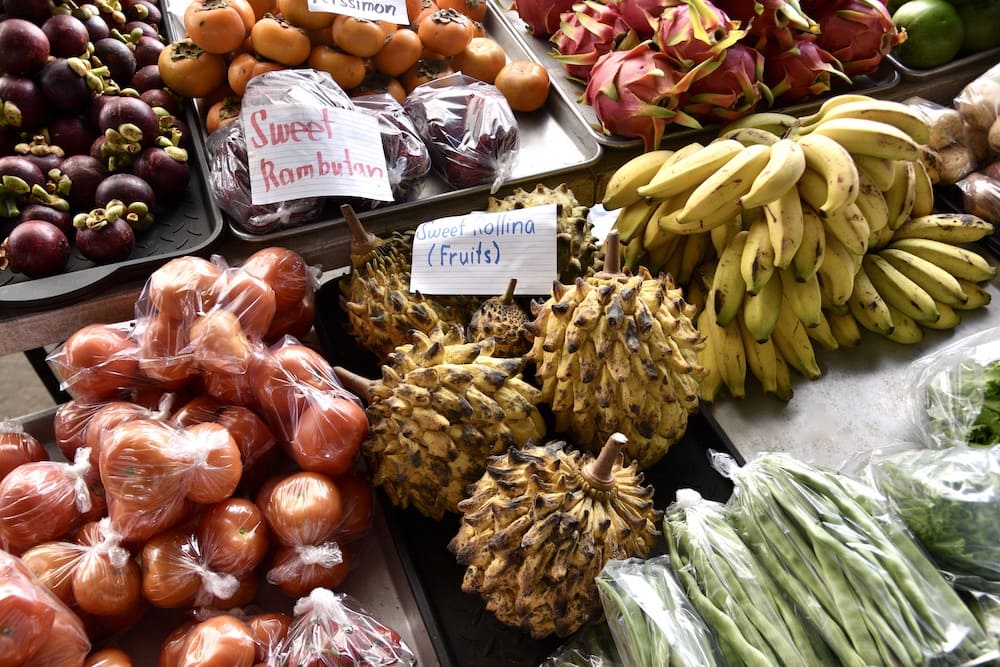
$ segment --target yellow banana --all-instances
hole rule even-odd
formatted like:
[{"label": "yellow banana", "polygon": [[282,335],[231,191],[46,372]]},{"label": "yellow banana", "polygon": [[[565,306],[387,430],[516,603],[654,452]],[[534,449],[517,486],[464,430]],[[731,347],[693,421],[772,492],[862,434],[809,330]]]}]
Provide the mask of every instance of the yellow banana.
[{"label": "yellow banana", "polygon": [[958,279],[941,267],[909,252],[896,248],[884,248],[878,254],[904,275],[919,285],[932,296],[935,301],[949,305],[960,306],[968,300],[968,295],[963,291]]},{"label": "yellow banana", "polygon": [[772,246],[775,253],[774,263],[776,267],[782,268],[790,266],[793,257],[801,244],[804,233],[804,225],[802,203],[797,189],[789,189],[776,200],[770,202],[763,206],[764,215],[768,228]]},{"label": "yellow banana", "polygon": [[958,311],[954,308],[942,302],[936,302],[936,306],[940,315],[937,321],[920,323],[924,327],[936,330],[946,330],[954,328],[962,321]]},{"label": "yellow banana", "polygon": [[738,219],[740,211],[736,200],[727,200],[721,208],[703,218],[688,222],[681,222],[679,218],[681,211],[675,210],[668,214],[660,217],[657,222],[660,228],[680,234],[692,234],[710,231],[720,226],[732,223],[733,219]]},{"label": "yellow banana", "polygon": [[884,195],[875,182],[866,172],[860,172],[859,177],[860,188],[855,203],[867,221],[871,233],[877,233],[888,226],[889,218],[889,211]]},{"label": "yellow banana", "polygon": [[888,123],[860,118],[839,117],[821,121],[815,125],[811,132],[803,138],[819,134],[835,140],[850,153],[890,159],[916,160],[919,156],[919,144],[910,137],[907,133]]},{"label": "yellow banana", "polygon": [[870,236],[870,229],[867,221],[856,204],[851,203],[843,211],[828,217],[824,221],[827,232],[838,239],[848,251],[859,256],[864,255],[868,248],[868,243]]},{"label": "yellow banana", "polygon": [[826,247],[823,259],[817,270],[824,306],[831,308],[846,305],[854,288],[854,277],[857,271],[854,257],[837,239],[827,236]]},{"label": "yellow banana", "polygon": [[825,313],[821,312],[819,323],[813,327],[807,327],[806,331],[808,336],[826,349],[832,351],[839,349],[839,344],[832,330]]},{"label": "yellow banana", "polygon": [[743,398],[745,394],[746,362],[745,351],[737,322],[731,321],[724,325],[718,324],[718,314],[714,312],[714,306],[710,297],[706,307],[708,331],[704,333],[713,338],[713,345],[717,367],[723,383],[733,398]]},{"label": "yellow banana", "polygon": [[844,93],[827,98],[814,113],[800,117],[799,122],[799,127],[808,127],[814,125],[821,120],[828,113],[837,107],[846,104],[850,104],[858,102],[866,102],[877,99],[867,95],[855,93]]},{"label": "yellow banana", "polygon": [[805,280],[816,273],[823,260],[826,246],[826,233],[823,222],[815,211],[810,206],[803,204],[802,208],[803,218],[803,235],[798,249],[792,257],[790,268],[797,280]]},{"label": "yellow banana", "polygon": [[848,302],[850,313],[864,329],[883,335],[888,335],[893,330],[893,320],[887,304],[872,283],[863,265],[854,276],[854,287]]},{"label": "yellow banana", "polygon": [[667,243],[660,245],[653,249],[647,249],[643,261],[652,274],[663,273],[675,277],[680,265],[684,236],[673,235]]},{"label": "yellow banana", "polygon": [[787,402],[792,398],[794,394],[789,367],[787,363],[775,346],[775,353],[777,389],[774,393],[778,398]]},{"label": "yellow banana", "polygon": [[895,230],[893,239],[916,238],[924,238],[954,244],[973,243],[992,234],[994,230],[993,224],[975,215],[967,213],[934,213],[918,217],[911,217]]},{"label": "yellow banana", "polygon": [[676,194],[700,184],[746,147],[734,140],[721,140],[709,144],[683,157],[664,165],[647,184],[639,187],[637,191],[640,196],[657,197],[661,198]]},{"label": "yellow banana", "polygon": [[989,305],[991,301],[991,293],[977,282],[967,280],[959,278],[958,281],[968,298],[962,305],[953,305],[952,307],[959,310],[972,310]]},{"label": "yellow banana", "polygon": [[[662,217],[674,211],[675,208],[672,197],[665,200],[650,200],[655,202],[659,201],[644,224],[642,236],[643,245],[648,250],[658,249],[679,235],[670,231],[664,230],[659,227],[658,220]],[[628,210],[628,208],[622,210]]]},{"label": "yellow banana", "polygon": [[717,211],[725,207],[733,200],[739,200],[748,190],[756,178],[768,163],[771,147],[756,144],[744,148],[704,180],[690,195],[678,218],[678,222],[683,224],[710,217]]},{"label": "yellow banana", "polygon": [[746,291],[746,285],[742,277],[740,269],[740,261],[748,233],[747,231],[740,231],[733,238],[720,256],[715,269],[711,292],[708,298],[720,326],[727,326],[740,311]]},{"label": "yellow banana", "polygon": [[856,198],[860,187],[858,170],[850,152],[839,143],[823,134],[810,134],[796,138],[804,153],[807,167],[823,178],[826,185],[825,199],[821,202],[810,202],[823,218],[841,211]]},{"label": "yellow banana", "polygon": [[982,256],[972,250],[940,241],[923,238],[904,238],[893,241],[888,247],[905,250],[943,268],[957,278],[977,282],[991,280],[997,276],[997,267],[993,266]]},{"label": "yellow banana", "polygon": [[752,127],[766,130],[778,136],[782,136],[791,128],[798,124],[798,119],[793,115],[777,112],[764,112],[752,113],[731,122],[722,128],[721,133],[740,128]]},{"label": "yellow banana", "polygon": [[719,139],[730,139],[738,141],[746,146],[755,145],[773,146],[781,137],[767,130],[756,127],[741,127],[724,131],[719,134]]},{"label": "yellow banana", "polygon": [[613,210],[625,207],[642,198],[637,191],[638,187],[647,184],[661,167],[666,159],[673,155],[674,151],[664,149],[641,153],[627,161],[614,172],[608,181],[602,201],[605,210]]},{"label": "yellow banana", "polygon": [[794,189],[805,168],[805,156],[798,141],[787,139],[780,139],[770,147],[769,161],[754,180],[746,194],[740,200],[741,207],[746,208],[758,207],[778,198],[790,189]]},{"label": "yellow banana", "polygon": [[782,290],[782,282],[778,275],[774,275],[768,282],[764,284],[757,294],[746,293],[742,309],[742,319],[752,338],[756,341],[762,341],[770,337],[776,325],[783,299]]},{"label": "yellow banana", "polygon": [[618,232],[620,243],[629,244],[633,238],[642,237],[649,221],[661,202],[648,198],[640,198],[619,210],[618,215],[613,226]]},{"label": "yellow banana", "polygon": [[756,214],[747,229],[748,233],[740,263],[741,273],[749,293],[756,294],[769,281],[775,270],[774,262],[775,258],[774,248],[771,243],[770,232],[767,220],[762,216]]},{"label": "yellow banana", "polygon": [[886,247],[892,241],[893,230],[886,225],[880,229],[871,231],[868,242],[868,252],[872,252],[880,250]]},{"label": "yellow banana", "polygon": [[916,174],[914,162],[897,160],[892,162],[894,176],[891,186],[883,191],[887,207],[889,219],[888,224],[891,229],[896,230],[909,219],[915,203],[916,193]]},{"label": "yellow banana", "polygon": [[706,233],[688,235],[684,237],[684,242],[679,269],[675,277],[678,283],[683,285],[688,283],[695,270],[713,251],[710,234]]},{"label": "yellow banana", "polygon": [[860,173],[864,172],[874,181],[880,190],[884,191],[890,188],[895,178],[894,165],[895,162],[887,159],[863,155],[854,155],[853,158]]},{"label": "yellow banana", "polygon": [[761,341],[755,340],[746,327],[741,318],[736,318],[739,325],[745,351],[747,369],[757,379],[765,393],[777,393],[778,386],[776,354],[773,343],[769,337]]},{"label": "yellow banana", "polygon": [[888,339],[901,344],[914,344],[920,342],[924,336],[923,330],[917,322],[903,312],[890,305],[889,308],[892,319],[894,325],[892,331],[885,335]]},{"label": "yellow banana", "polygon": [[[720,256],[732,238],[736,234],[743,228],[741,216],[735,216],[722,225],[715,227],[709,231],[711,241],[715,250],[716,256]],[[745,217],[746,213],[741,214]]]},{"label": "yellow banana", "polygon": [[842,313],[834,313],[826,310],[825,314],[826,320],[835,339],[839,348],[848,348],[853,347],[859,344],[861,339],[861,331],[857,321],[850,312]]},{"label": "yellow banana", "polygon": [[[925,290],[894,267],[878,254],[869,254],[864,257],[863,267],[872,283],[885,302],[894,309],[919,322],[927,321],[932,322],[937,320],[939,315],[932,296]],[[898,324],[895,315],[892,322]]]},{"label": "yellow banana", "polygon": [[815,350],[803,324],[784,303],[779,313],[778,320],[771,338],[782,357],[790,367],[809,379],[817,379],[822,373],[815,357]]},{"label": "yellow banana", "polygon": [[926,167],[922,161],[913,161],[915,174],[914,191],[914,200],[910,215],[913,217],[919,217],[930,214],[934,211],[934,197],[933,184]]},{"label": "yellow banana", "polygon": [[633,238],[631,242],[625,245],[622,252],[622,266],[634,274],[640,265],[645,265],[644,259],[645,257],[645,249],[641,238]]},{"label": "yellow banana", "polygon": [[715,336],[709,334],[707,310],[698,315],[697,328],[706,335],[704,344],[697,353],[699,363],[705,370],[700,382],[700,396],[701,400],[709,403],[714,402],[722,386],[721,374],[718,365],[715,348],[716,340]]},{"label": "yellow banana", "polygon": [[822,114],[820,118],[812,123],[803,125],[799,131],[806,133],[813,131],[821,125],[829,124],[833,119],[859,119],[887,124],[902,132],[917,144],[926,144],[930,138],[929,128],[923,117],[904,103],[873,98],[854,101],[838,105]]},{"label": "yellow banana", "polygon": [[807,327],[819,326],[821,320],[822,298],[818,279],[815,273],[809,280],[803,282],[797,281],[788,269],[780,269],[779,274],[783,297],[782,308],[790,308],[791,312]]}]

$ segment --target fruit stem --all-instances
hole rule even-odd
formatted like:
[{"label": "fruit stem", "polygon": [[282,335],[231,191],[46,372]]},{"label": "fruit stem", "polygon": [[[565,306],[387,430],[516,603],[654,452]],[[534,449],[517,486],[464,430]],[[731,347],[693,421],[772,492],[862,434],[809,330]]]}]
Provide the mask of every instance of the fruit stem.
[{"label": "fruit stem", "polygon": [[615,432],[607,440],[596,458],[588,463],[582,468],[581,473],[586,481],[593,486],[604,489],[611,489],[614,485],[614,478],[612,474],[613,465],[628,441],[627,437],[619,432]]},{"label": "fruit stem", "polygon": [[343,385],[347,389],[353,392],[367,404],[371,399],[371,394],[375,381],[360,375],[340,366],[334,366],[333,370],[337,378]]},{"label": "fruit stem", "polygon": [[621,272],[621,245],[619,241],[619,237],[618,230],[613,229],[608,232],[605,242],[605,256],[603,266],[603,272],[610,274],[616,274]]},{"label": "fruit stem", "polygon": [[511,278],[506,289],[506,290],[502,296],[502,303],[505,305],[509,305],[513,303],[515,288],[516,290],[517,278]]},{"label": "fruit stem", "polygon": [[360,257],[365,256],[377,247],[379,240],[376,236],[365,229],[358,218],[352,206],[348,204],[343,204],[340,208],[342,214],[348,226],[352,236],[350,246],[350,252],[352,256]]}]

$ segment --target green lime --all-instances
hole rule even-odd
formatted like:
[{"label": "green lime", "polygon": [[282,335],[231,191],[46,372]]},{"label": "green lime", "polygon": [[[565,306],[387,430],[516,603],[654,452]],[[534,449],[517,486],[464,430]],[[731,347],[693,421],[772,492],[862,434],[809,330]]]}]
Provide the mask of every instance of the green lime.
[{"label": "green lime", "polygon": [[965,4],[957,8],[964,27],[964,38],[961,50],[964,53],[973,53],[1000,46],[1000,3],[993,0],[981,0],[977,2]]},{"label": "green lime", "polygon": [[963,22],[956,8],[944,0],[910,0],[899,7],[892,17],[895,24],[906,31],[907,37],[905,41],[893,48],[893,54],[902,64],[915,69],[929,69],[943,65],[951,61],[957,55],[963,44],[964,34]]}]

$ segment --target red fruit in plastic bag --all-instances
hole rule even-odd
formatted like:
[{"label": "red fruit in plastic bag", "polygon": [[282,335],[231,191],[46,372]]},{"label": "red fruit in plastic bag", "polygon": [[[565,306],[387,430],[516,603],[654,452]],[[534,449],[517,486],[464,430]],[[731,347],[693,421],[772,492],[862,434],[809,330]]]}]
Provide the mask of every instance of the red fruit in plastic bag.
[{"label": "red fruit in plastic bag", "polygon": [[196,536],[205,556],[206,563],[211,569],[239,576],[251,572],[263,560],[269,545],[269,532],[262,512],[254,503],[245,499],[231,498],[222,502],[207,507],[200,516]]},{"label": "red fruit in plastic bag", "polygon": [[188,440],[184,448],[191,448],[185,452],[192,464],[187,483],[187,497],[194,502],[204,504],[219,502],[230,497],[238,486],[242,473],[242,466],[240,450],[230,434],[221,424],[206,422],[185,429],[185,434]]},{"label": "red fruit in plastic bag", "polygon": [[295,251],[281,247],[275,246],[262,249],[251,255],[241,266],[242,270],[264,281],[274,291],[276,308],[279,312],[293,307],[303,300],[312,286],[309,268],[304,259]]},{"label": "red fruit in plastic bag", "polygon": [[48,460],[48,455],[41,443],[31,435],[25,432],[21,426],[14,422],[0,422],[0,481],[15,468],[22,464]]},{"label": "red fruit in plastic bag", "polygon": [[196,561],[189,555],[192,551],[192,537],[189,532],[180,528],[174,528],[148,539],[141,552],[142,580],[143,597],[152,605],[163,608],[176,608],[190,605],[195,599],[202,587],[203,581],[199,570],[191,565]]},{"label": "red fruit in plastic bag", "polygon": [[220,267],[205,259],[194,256],[184,256],[170,260],[151,274],[147,286],[148,299],[154,308],[168,317],[190,322],[197,312],[207,312],[214,306],[221,284],[218,280],[223,271]]},{"label": "red fruit in plastic bag", "polygon": [[175,450],[176,429],[164,422],[154,419],[137,419],[121,424],[103,437],[100,455],[100,465],[101,477],[107,496],[115,501],[126,503],[131,507],[158,510],[177,503],[184,490],[187,474],[190,467]]},{"label": "red fruit in plastic bag", "polygon": [[194,361],[191,354],[189,334],[190,320],[178,319],[162,313],[151,316],[143,322],[140,338],[140,368],[147,377],[163,382],[180,383],[187,381],[195,375]]},{"label": "red fruit in plastic bag", "polygon": [[249,339],[237,315],[227,310],[217,309],[196,318],[191,327],[190,336],[195,366],[206,373],[227,374],[242,374],[246,372],[253,350]]},{"label": "red fruit in plastic bag", "polygon": [[286,636],[292,620],[288,615],[278,612],[255,614],[246,621],[256,645],[256,661],[261,662],[266,661],[272,650]]},{"label": "red fruit in plastic bag", "polygon": [[232,271],[227,275],[225,286],[220,294],[218,306],[236,315],[246,335],[252,339],[261,339],[268,329],[277,309],[276,295],[274,289],[265,281],[240,268]]},{"label": "red fruit in plastic bag", "polygon": [[335,483],[324,475],[311,472],[301,472],[290,475],[279,481],[267,495],[265,505],[261,508],[268,523],[277,539],[284,545],[317,545],[327,541],[333,536],[343,516],[340,493]]},{"label": "red fruit in plastic bag", "polygon": [[61,348],[49,356],[53,369],[64,385],[67,392],[76,399],[92,402],[106,401],[118,397],[138,383],[140,376],[137,344],[129,336],[129,332],[119,325],[93,324],[82,327],[70,336]]},{"label": "red fruit in plastic bag", "polygon": [[245,622],[231,615],[223,614],[208,619],[197,624],[191,628],[177,658],[177,667],[252,667],[255,660],[255,645],[250,629]]},{"label": "red fruit in plastic bag", "polygon": [[41,648],[51,631],[55,616],[55,611],[34,588],[29,575],[21,571],[12,572],[13,567],[8,561],[12,556],[4,555],[0,567],[0,667],[19,667]]},{"label": "red fruit in plastic bag", "polygon": [[355,456],[368,432],[368,421],[365,411],[354,401],[325,393],[315,393],[311,394],[309,403],[305,410],[294,422],[293,434],[289,441],[291,455],[303,470],[335,475],[346,473],[353,467]]},{"label": "red fruit in plastic bag", "polygon": [[109,647],[91,654],[87,659],[83,667],[133,667],[132,661],[128,654],[117,648]]},{"label": "red fruit in plastic bag", "polygon": [[350,567],[346,554],[336,543],[330,542],[320,545],[282,546],[277,549],[267,576],[267,580],[278,587],[286,596],[295,598],[307,595],[315,588],[336,588],[343,584],[349,573]]}]

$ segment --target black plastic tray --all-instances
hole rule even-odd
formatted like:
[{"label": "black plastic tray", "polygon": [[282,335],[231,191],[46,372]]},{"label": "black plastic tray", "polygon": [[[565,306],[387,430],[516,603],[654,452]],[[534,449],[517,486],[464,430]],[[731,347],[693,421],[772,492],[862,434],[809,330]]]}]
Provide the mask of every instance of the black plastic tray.
[{"label": "black plastic tray", "polygon": [[[554,637],[534,641],[527,634],[502,624],[488,611],[479,595],[462,593],[461,586],[464,570],[447,549],[447,544],[458,531],[459,517],[451,515],[440,521],[429,519],[414,511],[395,508],[380,494],[388,525],[425,626],[443,667],[493,667],[537,665],[565,640]],[[729,453],[741,464],[745,461],[709,413],[702,411],[691,416],[685,435],[659,463],[645,471],[645,481],[654,487],[654,505],[662,510],[674,499],[677,488],[693,488],[706,498],[723,501],[732,493],[732,484],[710,466],[708,451],[713,450]],[[343,330],[338,302],[339,286],[335,279],[324,284],[317,292],[316,332],[321,346],[331,362],[373,377],[372,356],[360,352]],[[664,552],[667,546],[661,537],[656,553]]]}]

